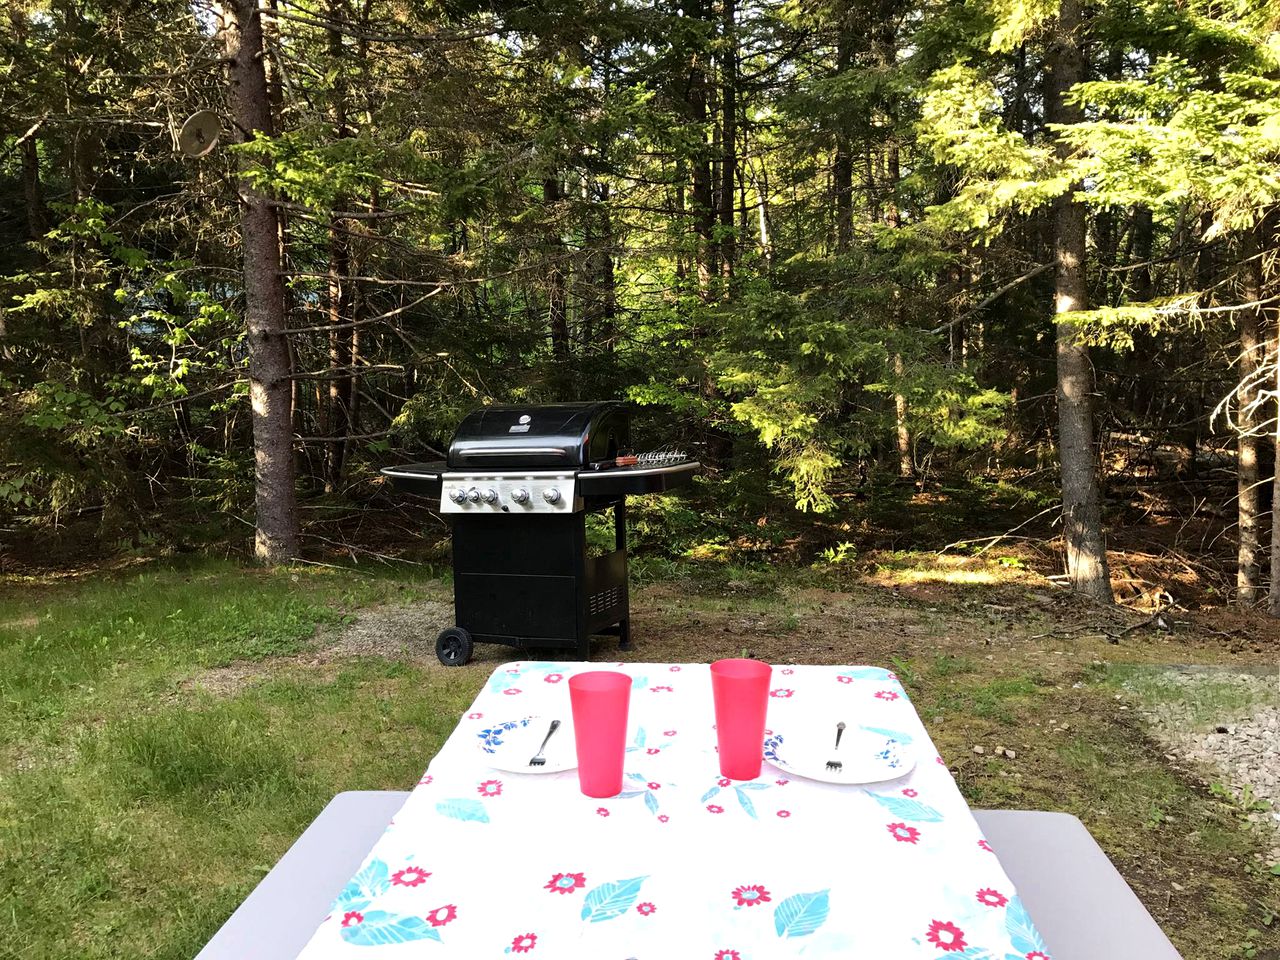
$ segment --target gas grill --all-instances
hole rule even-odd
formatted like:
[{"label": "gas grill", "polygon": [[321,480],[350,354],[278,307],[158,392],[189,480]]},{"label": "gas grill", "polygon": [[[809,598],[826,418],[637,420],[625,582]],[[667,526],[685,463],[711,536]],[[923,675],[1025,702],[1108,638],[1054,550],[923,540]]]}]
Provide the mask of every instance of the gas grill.
[{"label": "gas grill", "polygon": [[[488,406],[472,412],[460,423],[444,461],[385,468],[381,471],[399,489],[434,498],[452,530],[456,625],[445,630],[436,641],[436,654],[444,665],[459,666],[470,660],[475,642],[499,643],[524,648],[572,648],[581,660],[589,659],[591,637],[616,634],[621,649],[630,649],[626,530],[626,496],[657,493],[690,483],[701,465],[671,450],[636,455],[631,449],[629,412],[621,402],[597,402],[533,406]],[[594,554],[587,538],[587,515],[613,510],[613,550]]]}]

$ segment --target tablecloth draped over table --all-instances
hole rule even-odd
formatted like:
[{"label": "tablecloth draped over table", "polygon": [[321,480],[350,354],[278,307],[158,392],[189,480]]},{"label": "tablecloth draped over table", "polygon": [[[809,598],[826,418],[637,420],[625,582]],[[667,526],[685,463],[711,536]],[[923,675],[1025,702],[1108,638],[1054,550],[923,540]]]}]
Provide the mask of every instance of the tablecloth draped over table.
[{"label": "tablecloth draped over table", "polygon": [[[877,960],[1049,960],[1047,950],[896,677],[880,667],[774,667],[767,727],[777,733],[817,717],[841,717],[892,736],[914,753],[917,765],[904,777],[869,787],[835,786],[791,777],[768,763],[754,782],[727,781],[718,772],[708,665],[517,662],[499,666],[300,956],[304,960],[425,957],[480,959],[527,955],[532,960],[761,960],[831,957]],[[487,766],[484,742],[503,735],[502,724],[530,717],[569,717],[568,677],[592,669],[620,669],[633,677],[625,786],[621,796],[597,801],[579,793],[576,771],[536,775],[503,773]]]}]

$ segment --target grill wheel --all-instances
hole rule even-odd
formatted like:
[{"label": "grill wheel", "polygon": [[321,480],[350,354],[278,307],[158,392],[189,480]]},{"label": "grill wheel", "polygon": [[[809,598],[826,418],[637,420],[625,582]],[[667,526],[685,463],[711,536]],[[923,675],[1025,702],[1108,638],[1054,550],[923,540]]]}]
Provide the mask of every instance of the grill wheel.
[{"label": "grill wheel", "polygon": [[443,665],[450,667],[463,666],[471,660],[474,648],[474,642],[469,632],[463,628],[455,626],[444,630],[439,636],[436,642],[436,653],[439,660]]}]

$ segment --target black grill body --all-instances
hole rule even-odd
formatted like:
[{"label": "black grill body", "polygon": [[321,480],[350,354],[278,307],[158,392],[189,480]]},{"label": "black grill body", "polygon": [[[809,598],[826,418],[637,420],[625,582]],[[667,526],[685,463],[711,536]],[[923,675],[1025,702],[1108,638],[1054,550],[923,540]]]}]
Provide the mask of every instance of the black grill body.
[{"label": "black grill body", "polygon": [[[434,498],[451,526],[456,626],[445,631],[437,641],[437,656],[449,666],[467,662],[476,641],[533,649],[573,649],[580,660],[588,660],[593,636],[616,635],[623,650],[630,646],[626,519],[626,496],[664,491],[688,483],[700,469],[700,464],[680,457],[651,457],[630,464],[630,418],[622,403],[487,407],[469,414],[459,426],[445,461],[388,468],[381,471],[399,488]],[[612,549],[593,552],[587,537],[587,516],[612,510]]]}]

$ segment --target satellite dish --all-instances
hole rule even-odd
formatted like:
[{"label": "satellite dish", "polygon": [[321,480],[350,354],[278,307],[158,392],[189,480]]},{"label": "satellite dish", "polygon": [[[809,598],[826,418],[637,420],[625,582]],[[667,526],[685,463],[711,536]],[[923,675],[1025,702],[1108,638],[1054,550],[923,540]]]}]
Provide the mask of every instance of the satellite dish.
[{"label": "satellite dish", "polygon": [[184,122],[178,135],[178,147],[187,157],[200,158],[211,152],[216,145],[221,133],[221,124],[218,115],[210,110],[202,110],[193,114]]}]

